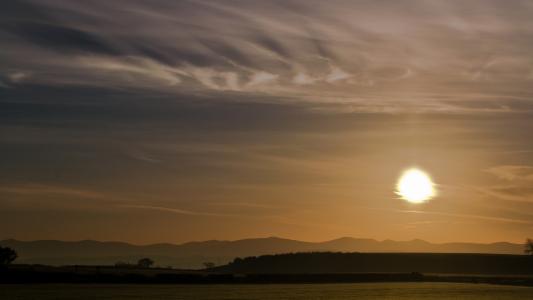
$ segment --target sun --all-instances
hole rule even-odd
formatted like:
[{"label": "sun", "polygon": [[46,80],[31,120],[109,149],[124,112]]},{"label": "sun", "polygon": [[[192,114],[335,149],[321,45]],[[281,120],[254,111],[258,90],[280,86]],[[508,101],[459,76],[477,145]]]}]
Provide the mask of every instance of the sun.
[{"label": "sun", "polygon": [[434,187],[434,184],[429,176],[424,172],[415,168],[407,170],[403,173],[398,182],[396,188],[396,194],[399,195],[403,199],[411,203],[422,203],[427,201],[436,196],[436,191]]}]

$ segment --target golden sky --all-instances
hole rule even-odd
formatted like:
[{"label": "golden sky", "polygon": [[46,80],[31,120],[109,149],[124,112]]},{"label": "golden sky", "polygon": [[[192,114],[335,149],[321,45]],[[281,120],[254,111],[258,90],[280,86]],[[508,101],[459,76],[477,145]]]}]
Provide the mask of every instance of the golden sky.
[{"label": "golden sky", "polygon": [[[525,1],[474,0],[470,1],[314,1],[92,1],[88,4],[65,0],[15,1],[4,4],[0,19],[0,238],[77,240],[84,239],[111,240],[145,243],[275,236],[318,242],[344,236],[378,239],[487,242],[504,241],[521,242],[533,232],[533,97],[533,2]],[[439,195],[422,204],[409,204],[394,193],[401,172],[416,166],[431,175]]]}]

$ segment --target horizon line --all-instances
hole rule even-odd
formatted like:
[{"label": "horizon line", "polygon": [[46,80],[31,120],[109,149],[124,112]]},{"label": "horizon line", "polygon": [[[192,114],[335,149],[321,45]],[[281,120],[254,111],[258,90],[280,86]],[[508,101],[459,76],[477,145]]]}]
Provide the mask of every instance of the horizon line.
[{"label": "horizon line", "polygon": [[[0,239],[0,242],[8,241],[27,242],[40,242],[44,241],[61,242],[73,243],[86,242],[113,243],[120,243],[135,246],[171,245],[175,246],[179,246],[194,243],[221,242],[236,242],[250,240],[257,240],[274,239],[313,244],[321,244],[345,239],[360,240],[368,240],[380,243],[389,242],[409,242],[420,241],[434,245],[457,244],[470,244],[485,245],[504,244],[502,243],[517,245],[521,245],[525,242],[500,241],[490,242],[473,242],[463,241],[433,242],[418,238],[414,238],[409,240],[405,240],[383,239],[383,240],[372,238],[361,238],[349,236],[344,236],[337,238],[319,241],[309,241],[277,236],[268,236],[264,237],[253,237],[229,240],[225,239],[217,239],[193,240],[179,243],[167,242],[158,242],[142,244],[132,242],[116,240],[108,240],[86,239],[72,240],[50,239],[35,239],[29,240],[25,239],[9,238]],[[526,237],[524,241],[528,238]]]}]

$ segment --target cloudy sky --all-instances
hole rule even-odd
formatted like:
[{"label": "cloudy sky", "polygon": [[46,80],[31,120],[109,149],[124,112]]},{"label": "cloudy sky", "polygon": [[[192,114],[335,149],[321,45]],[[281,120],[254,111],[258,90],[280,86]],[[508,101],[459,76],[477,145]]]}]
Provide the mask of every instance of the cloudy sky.
[{"label": "cloudy sky", "polygon": [[[12,0],[2,4],[0,18],[0,238],[78,240],[82,239],[115,240],[144,243],[276,236],[317,242],[343,236],[404,240],[419,238],[434,242],[461,241],[487,242],[502,241],[520,242],[533,233],[533,3],[529,1],[474,0],[470,1],[395,0],[325,1],[312,0],[230,1],[118,0],[114,1]],[[428,172],[436,183],[439,195],[427,203],[416,205],[400,200],[393,190],[401,172],[414,165]]]}]

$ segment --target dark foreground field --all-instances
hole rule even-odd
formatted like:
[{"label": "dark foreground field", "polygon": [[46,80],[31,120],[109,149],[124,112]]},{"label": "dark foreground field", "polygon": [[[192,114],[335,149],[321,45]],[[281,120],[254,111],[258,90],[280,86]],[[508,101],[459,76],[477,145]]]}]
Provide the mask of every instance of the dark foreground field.
[{"label": "dark foreground field", "polygon": [[533,299],[533,287],[502,286],[479,284],[436,283],[358,283],[356,284],[323,284],[315,285],[311,284],[273,285],[130,285],[0,285],[0,299],[35,300],[85,300],[102,299],[125,300],[145,299],[156,300],[182,300],[189,299],[216,300],[224,299],[245,300],[297,300],[301,299],[346,300],[356,299],[361,300],[378,299],[423,300],[421,299],[492,300]]},{"label": "dark foreground field", "polygon": [[185,271],[165,269],[139,269],[133,268],[123,269],[112,267],[92,267],[86,266],[58,267],[17,265],[6,269],[0,269],[0,284],[86,284],[141,284],[145,285],[156,284],[194,284],[198,285],[221,284],[298,284],[315,283],[319,284],[334,283],[374,283],[397,282],[438,282],[488,284],[508,285],[533,287],[533,276],[523,275],[491,275],[469,274],[424,274],[415,272],[409,273],[222,273],[210,271]]}]

